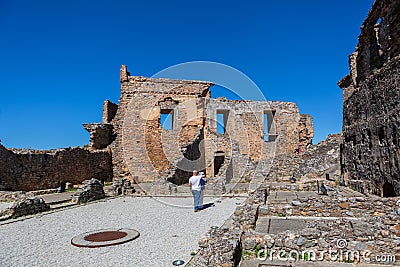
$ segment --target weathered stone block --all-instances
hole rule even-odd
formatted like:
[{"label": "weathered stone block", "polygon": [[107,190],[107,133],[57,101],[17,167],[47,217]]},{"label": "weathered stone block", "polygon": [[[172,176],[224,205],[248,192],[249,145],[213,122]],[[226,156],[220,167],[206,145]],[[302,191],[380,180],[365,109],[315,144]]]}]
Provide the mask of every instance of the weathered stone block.
[{"label": "weathered stone block", "polygon": [[105,197],[105,193],[103,189],[103,184],[100,180],[93,178],[92,179],[83,181],[82,185],[81,186],[75,194],[73,195],[72,200],[73,203],[84,203],[104,198]]}]

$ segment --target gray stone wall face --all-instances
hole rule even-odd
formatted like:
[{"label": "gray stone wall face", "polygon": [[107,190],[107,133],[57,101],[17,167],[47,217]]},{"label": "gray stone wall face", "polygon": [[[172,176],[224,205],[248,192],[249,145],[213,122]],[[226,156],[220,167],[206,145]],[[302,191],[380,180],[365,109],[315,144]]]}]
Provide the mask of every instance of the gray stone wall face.
[{"label": "gray stone wall face", "polygon": [[339,85],[343,90],[343,130],[344,142],[342,150],[342,169],[344,174],[351,182],[357,184],[358,190],[384,196],[383,184],[389,184],[394,190],[396,195],[400,195],[399,140],[400,132],[400,55],[400,1],[378,0],[374,4],[362,27],[362,31],[359,37],[359,43],[354,53],[349,56],[350,74],[340,81]]},{"label": "gray stone wall face", "polygon": [[371,76],[361,84],[359,88],[348,99],[344,101],[344,110],[343,114],[344,124],[343,129],[344,143],[342,154],[344,165],[344,169],[350,180],[361,180],[365,191],[380,195],[384,183],[388,182],[394,186],[397,195],[400,195],[400,178],[399,159],[400,151],[399,147],[400,137],[400,107],[399,103],[400,95],[400,57],[393,60],[382,68],[378,74]]}]

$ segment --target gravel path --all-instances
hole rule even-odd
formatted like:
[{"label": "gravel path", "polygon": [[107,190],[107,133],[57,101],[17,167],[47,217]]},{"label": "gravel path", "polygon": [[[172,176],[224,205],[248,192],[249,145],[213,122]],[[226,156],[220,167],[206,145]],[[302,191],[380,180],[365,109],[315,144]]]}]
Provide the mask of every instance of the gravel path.
[{"label": "gravel path", "polygon": [[[124,197],[105,201],[43,215],[38,215],[29,219],[5,225],[0,225],[0,266],[4,267],[11,266],[143,266],[147,267],[158,266],[166,267],[172,265],[172,260],[181,259],[186,262],[191,258],[190,253],[197,249],[197,242],[211,226],[216,225],[220,226],[233,212],[237,204],[243,202],[244,198],[226,198],[216,203],[215,207],[211,207],[195,214],[191,206],[192,198],[138,198]],[[81,233],[108,228],[131,228],[140,232],[140,237],[134,241],[115,246],[99,248],[78,248],[70,244],[71,238]]]}]

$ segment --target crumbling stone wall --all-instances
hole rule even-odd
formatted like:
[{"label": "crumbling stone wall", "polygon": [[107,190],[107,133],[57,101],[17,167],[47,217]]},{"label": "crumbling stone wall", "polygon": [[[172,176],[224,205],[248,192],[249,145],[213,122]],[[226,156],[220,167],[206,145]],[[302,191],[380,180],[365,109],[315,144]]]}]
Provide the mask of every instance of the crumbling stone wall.
[{"label": "crumbling stone wall", "polygon": [[102,124],[98,123],[93,123],[89,124],[83,124],[84,128],[90,133],[90,147],[97,149],[102,149],[107,147],[113,141],[114,137],[112,132],[113,128],[111,124],[106,123]]},{"label": "crumbling stone wall", "polygon": [[11,151],[5,148],[4,146],[0,145],[0,190],[10,190],[17,187],[16,184],[16,179],[12,178],[19,174],[17,170],[14,170],[16,169],[8,166],[15,166],[15,163],[18,162],[17,156]]},{"label": "crumbling stone wall", "polygon": [[118,105],[114,103],[109,100],[106,100],[103,105],[102,122],[103,123],[105,124],[110,123],[115,116],[116,114],[118,109]]},{"label": "crumbling stone wall", "polygon": [[311,180],[323,178],[327,178],[338,181],[340,177],[340,150],[343,140],[342,133],[329,135],[326,139],[315,145],[309,145],[307,150],[299,151],[299,153],[285,154],[277,155],[274,159],[269,175],[269,180],[276,181],[289,180],[293,175],[296,179]]},{"label": "crumbling stone wall", "polygon": [[[120,70],[121,94],[115,118],[111,121],[116,138],[112,145],[114,173],[115,177],[125,177],[143,182],[156,180],[161,177],[168,177],[176,181],[175,172],[178,165],[183,164],[187,166],[190,162],[184,162],[183,152],[191,145],[193,141],[199,138],[198,134],[204,128],[204,103],[209,96],[208,90],[212,83],[205,82],[147,78],[143,77],[131,76],[124,65]],[[171,112],[173,118],[172,129],[164,130],[160,122],[160,115],[166,111]],[[196,168],[201,169],[201,159],[188,169]]]},{"label": "crumbling stone wall", "polygon": [[81,148],[68,148],[57,150],[44,151],[32,150],[10,150],[0,145],[0,190],[10,190],[15,191],[17,190],[28,191],[52,188],[57,188],[63,181],[77,184],[92,177],[96,177],[105,181],[111,181],[112,177],[111,154],[107,151],[100,150],[98,151],[91,151]]},{"label": "crumbling stone wall", "polygon": [[[272,160],[275,156],[293,154],[300,148],[304,148],[312,142],[313,134],[313,124],[311,116],[307,115],[300,115],[299,110],[296,104],[288,102],[266,101],[253,101],[227,100],[223,98],[210,99],[206,109],[207,117],[205,141],[206,139],[206,162],[209,163],[207,170],[207,175],[212,176],[217,175],[214,171],[214,157],[219,153],[223,152],[226,158],[232,160],[236,169],[241,169],[244,173],[246,168],[251,168],[254,166],[248,162],[255,162]],[[228,116],[224,134],[217,133],[217,112],[222,111]],[[265,113],[272,121],[269,131],[265,128],[267,126]],[[237,149],[231,149],[236,142],[238,146]],[[239,173],[234,172],[234,177]]]},{"label": "crumbling stone wall", "polygon": [[399,141],[400,119],[400,89],[400,1],[377,0],[374,4],[362,26],[362,31],[359,37],[359,42],[354,53],[349,56],[350,74],[343,78],[338,84],[343,90],[343,127],[344,143],[342,151],[342,167],[344,174],[351,182],[356,183],[359,190],[385,196],[400,195]]},{"label": "crumbling stone wall", "polygon": [[300,120],[298,125],[299,137],[299,152],[306,150],[308,146],[312,144],[312,140],[314,136],[314,133],[313,120],[311,116],[307,114],[301,114]]}]

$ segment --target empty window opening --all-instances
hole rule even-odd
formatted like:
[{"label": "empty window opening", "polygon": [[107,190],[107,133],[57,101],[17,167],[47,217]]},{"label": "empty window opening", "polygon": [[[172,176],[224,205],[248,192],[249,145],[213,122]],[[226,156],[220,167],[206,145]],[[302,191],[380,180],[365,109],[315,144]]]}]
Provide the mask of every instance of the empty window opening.
[{"label": "empty window opening", "polygon": [[221,168],[224,163],[225,159],[225,155],[224,152],[216,152],[214,158],[214,176],[217,176]]},{"label": "empty window opening", "polygon": [[382,188],[382,193],[383,197],[394,197],[396,196],[395,192],[394,187],[391,183],[385,182]]},{"label": "empty window opening", "polygon": [[376,25],[380,25],[382,21],[382,19],[380,18],[378,18],[375,24]]},{"label": "empty window opening", "polygon": [[162,109],[160,113],[160,124],[163,130],[172,130],[174,125],[173,120],[174,122],[174,113],[172,109]]},{"label": "empty window opening", "polygon": [[227,110],[217,110],[217,121],[216,119],[217,125],[217,133],[220,134],[225,134],[226,132],[227,123],[228,119],[229,111]]},{"label": "empty window opening", "polygon": [[264,114],[264,141],[268,142],[272,142],[275,141],[277,136],[275,126],[274,119],[275,115],[275,111],[265,111]]}]

